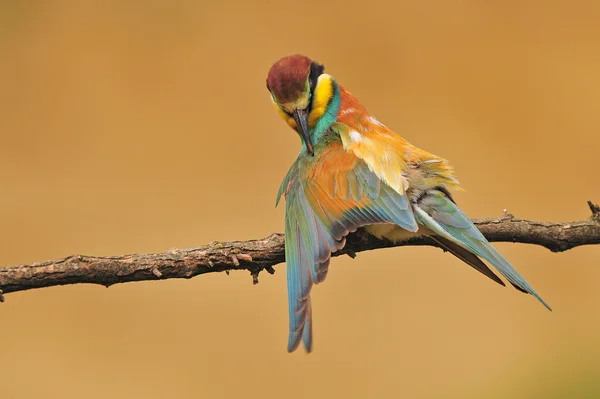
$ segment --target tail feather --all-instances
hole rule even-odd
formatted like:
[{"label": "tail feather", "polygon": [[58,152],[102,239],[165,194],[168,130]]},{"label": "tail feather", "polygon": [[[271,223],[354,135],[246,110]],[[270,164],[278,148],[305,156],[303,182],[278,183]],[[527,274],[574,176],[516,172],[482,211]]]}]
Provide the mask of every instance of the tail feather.
[{"label": "tail feather", "polygon": [[415,216],[419,222],[443,238],[455,244],[469,252],[484,259],[494,266],[508,281],[520,291],[530,293],[547,308],[551,310],[549,306],[503,256],[493,247],[464,213],[441,191],[431,190],[414,205]]},{"label": "tail feather", "polygon": [[312,307],[310,297],[307,303],[307,313],[306,320],[302,334],[302,341],[305,349],[307,353],[311,353],[312,349]]},{"label": "tail feather", "polygon": [[451,241],[440,236],[430,236],[430,238],[437,242],[441,247],[449,252],[481,273],[502,286],[506,284],[484,263],[477,256]]}]

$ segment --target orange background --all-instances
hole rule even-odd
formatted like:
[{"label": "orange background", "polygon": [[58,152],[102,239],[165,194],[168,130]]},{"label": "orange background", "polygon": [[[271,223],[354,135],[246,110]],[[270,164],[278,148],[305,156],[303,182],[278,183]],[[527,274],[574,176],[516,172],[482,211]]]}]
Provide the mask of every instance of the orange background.
[{"label": "orange background", "polygon": [[[211,241],[258,238],[283,229],[284,207],[274,208],[276,188],[299,150],[298,138],[274,113],[264,82],[269,66],[279,57],[299,51],[319,61],[379,119],[414,144],[451,160],[467,192],[456,194],[461,207],[472,217],[499,216],[504,208],[517,216],[552,221],[588,218],[587,199],[599,202],[598,161],[600,142],[600,2],[442,1],[249,2],[145,1],[58,1],[4,2],[0,6],[0,221],[0,265],[28,263],[77,253],[95,255],[155,252],[203,244]],[[0,308],[0,387],[2,398],[143,398],[258,397],[554,398],[600,396],[600,247],[585,247],[559,254],[523,244],[497,244],[555,310],[551,314],[532,298],[494,284],[447,254],[432,248],[388,249],[335,259],[327,282],[314,290],[315,353],[286,354],[287,314],[284,265],[273,276],[263,275],[254,287],[248,273],[206,275],[191,280],[133,283],[106,288],[80,285],[9,294]]]}]

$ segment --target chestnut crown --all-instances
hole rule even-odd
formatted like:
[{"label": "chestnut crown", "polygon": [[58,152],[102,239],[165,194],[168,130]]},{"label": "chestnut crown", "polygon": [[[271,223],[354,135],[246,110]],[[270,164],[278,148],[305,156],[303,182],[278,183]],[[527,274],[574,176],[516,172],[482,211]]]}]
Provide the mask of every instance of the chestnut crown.
[{"label": "chestnut crown", "polygon": [[275,101],[282,106],[303,105],[308,106],[308,104],[302,104],[303,100],[308,101],[312,92],[316,86],[317,80],[324,70],[324,66],[303,55],[291,55],[283,58],[274,63],[270,69],[267,78],[267,87],[273,96]]}]

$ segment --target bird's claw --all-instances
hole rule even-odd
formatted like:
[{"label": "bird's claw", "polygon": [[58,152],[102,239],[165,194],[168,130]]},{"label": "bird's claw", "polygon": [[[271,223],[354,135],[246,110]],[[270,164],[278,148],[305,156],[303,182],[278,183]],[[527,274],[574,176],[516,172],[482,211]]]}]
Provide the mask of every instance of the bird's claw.
[{"label": "bird's claw", "polygon": [[5,301],[5,299],[3,295],[3,291],[1,289],[0,292],[0,303]]}]

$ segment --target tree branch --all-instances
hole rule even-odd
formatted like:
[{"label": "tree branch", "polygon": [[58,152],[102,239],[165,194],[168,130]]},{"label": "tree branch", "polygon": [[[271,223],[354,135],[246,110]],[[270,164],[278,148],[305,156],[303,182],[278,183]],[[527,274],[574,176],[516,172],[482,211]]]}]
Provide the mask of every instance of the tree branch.
[{"label": "tree branch", "polygon": [[[191,278],[201,274],[234,270],[247,270],[251,272],[254,283],[258,283],[258,273],[263,270],[274,273],[273,265],[284,262],[284,235],[276,233],[263,239],[246,241],[216,242],[193,249],[176,249],[154,254],[139,254],[105,257],[74,255],[62,259],[0,268],[0,301],[5,300],[1,294],[31,289],[70,284],[89,283],[110,286],[114,284],[134,281],[157,280],[175,278]],[[593,216],[586,220],[564,223],[553,223],[519,219],[505,213],[503,217],[495,219],[480,219],[473,221],[490,242],[515,242],[541,245],[554,252],[561,252],[582,245],[600,244],[600,207],[588,201]],[[346,247],[332,256],[344,254],[354,257],[357,252],[382,248],[410,245],[420,245],[438,246],[425,236],[398,243],[378,239],[360,229],[348,236]]]}]

